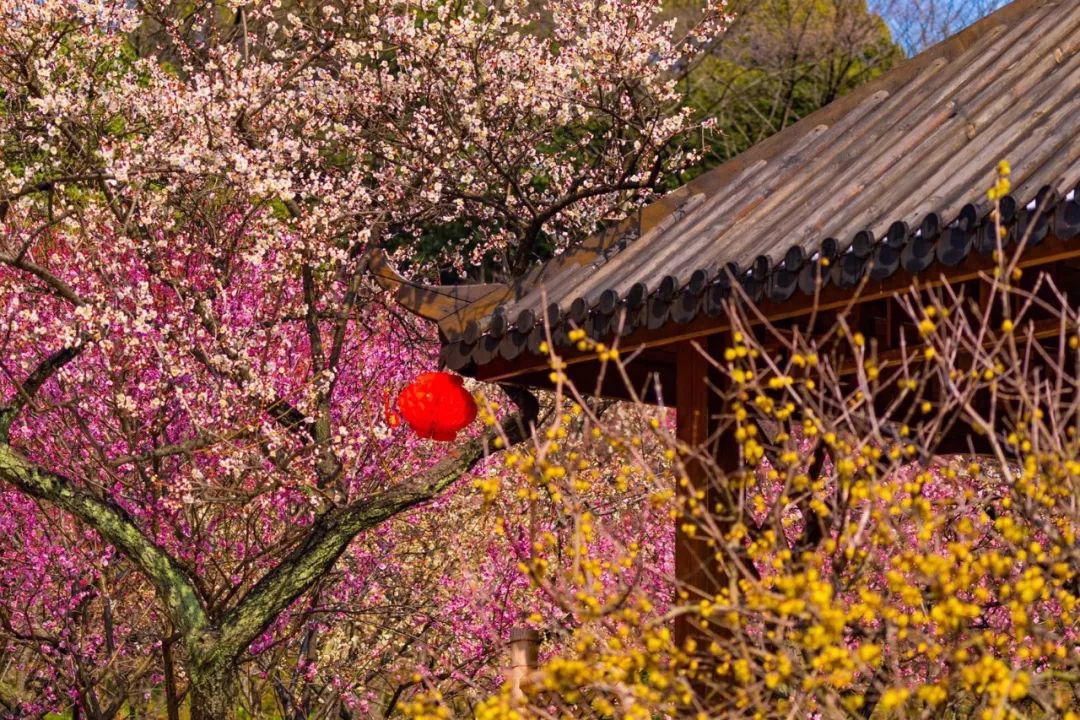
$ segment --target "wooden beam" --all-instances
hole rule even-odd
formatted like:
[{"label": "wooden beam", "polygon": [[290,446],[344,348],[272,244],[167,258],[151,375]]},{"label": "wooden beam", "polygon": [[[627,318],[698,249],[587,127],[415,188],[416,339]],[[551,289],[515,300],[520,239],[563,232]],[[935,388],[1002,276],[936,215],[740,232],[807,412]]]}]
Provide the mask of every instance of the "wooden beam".
[{"label": "wooden beam", "polygon": [[[1024,342],[1029,338],[1034,341],[1050,340],[1059,337],[1061,333],[1061,321],[1057,318],[1019,322],[1014,332],[1018,342]],[[897,348],[877,353],[876,364],[883,371],[896,367],[905,362],[915,365],[920,365],[927,362],[921,351],[925,344],[921,342],[904,348]],[[860,365],[853,360],[847,360],[839,368],[838,373],[842,376],[856,373]],[[962,351],[957,354],[958,366],[971,360],[970,352]],[[998,340],[991,338],[983,342],[983,349],[991,349]]]},{"label": "wooden beam", "polygon": [[[676,369],[674,353],[659,351],[647,351],[642,357],[630,359],[624,366],[633,394],[615,365],[609,364],[604,369],[595,356],[589,361],[576,363],[566,368],[565,373],[568,379],[579,392],[597,397],[625,401],[637,400],[649,404],[671,406],[675,403]],[[551,389],[550,369],[513,376],[513,384],[536,389]]]}]

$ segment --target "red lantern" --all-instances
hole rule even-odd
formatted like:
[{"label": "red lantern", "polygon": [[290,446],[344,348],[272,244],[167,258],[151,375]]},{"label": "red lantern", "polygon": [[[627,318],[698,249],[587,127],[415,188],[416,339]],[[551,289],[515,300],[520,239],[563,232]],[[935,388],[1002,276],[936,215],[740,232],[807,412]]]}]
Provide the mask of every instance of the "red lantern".
[{"label": "red lantern", "polygon": [[458,432],[470,424],[477,416],[477,405],[471,394],[464,389],[462,378],[445,372],[428,372],[420,375],[398,395],[397,407],[405,421],[419,436],[440,441],[454,441]]}]

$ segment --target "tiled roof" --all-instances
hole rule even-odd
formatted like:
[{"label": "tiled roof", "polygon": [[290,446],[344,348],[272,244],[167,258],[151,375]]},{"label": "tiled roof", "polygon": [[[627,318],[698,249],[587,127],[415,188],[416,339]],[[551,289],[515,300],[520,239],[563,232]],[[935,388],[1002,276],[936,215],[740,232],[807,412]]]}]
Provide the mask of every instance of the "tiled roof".
[{"label": "tiled roof", "polygon": [[973,251],[988,254],[996,247],[986,191],[994,182],[996,164],[1004,158],[1012,162],[1012,193],[1001,205],[1013,239],[1027,235],[1036,243],[1050,231],[1064,241],[1080,235],[1080,12],[1080,0],[1018,0],[992,16],[900,66],[874,82],[799,122],[648,208],[644,216],[661,217],[643,232],[608,233],[587,243],[585,249],[550,262],[513,287],[472,286],[460,290],[398,286],[398,300],[412,307],[423,297],[440,300],[438,318],[446,341],[442,359],[456,371],[539,350],[545,315],[561,340],[570,326],[586,327],[596,336],[690,320],[700,313],[718,314],[735,281],[756,301],[782,302],[797,293],[814,293],[819,282],[847,287],[884,280],[901,268],[913,273],[960,263]]}]

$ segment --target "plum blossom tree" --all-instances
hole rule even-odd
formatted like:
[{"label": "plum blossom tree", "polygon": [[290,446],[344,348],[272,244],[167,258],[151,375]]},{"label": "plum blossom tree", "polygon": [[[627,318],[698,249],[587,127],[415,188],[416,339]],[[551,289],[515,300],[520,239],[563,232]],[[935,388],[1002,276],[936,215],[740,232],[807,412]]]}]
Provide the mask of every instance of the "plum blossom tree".
[{"label": "plum blossom tree", "polygon": [[[535,400],[522,394],[500,426],[443,451],[380,425],[385,394],[431,358],[425,343],[388,313],[364,274],[370,249],[386,246],[401,258],[466,271],[480,264],[511,274],[650,196],[667,173],[688,160],[675,141],[690,126],[670,73],[698,43],[675,38],[656,1],[575,0],[475,2],[217,2],[0,0],[0,473],[5,528],[19,543],[4,550],[0,629],[42,689],[35,713],[66,702],[93,717],[113,717],[143,677],[162,677],[170,717],[186,692],[194,720],[229,717],[239,696],[239,663],[250,648],[269,654],[298,626],[306,649],[328,628],[320,608],[408,603],[386,590],[410,573],[393,566],[394,519],[441,496],[495,446],[523,439],[536,415]],[[313,698],[274,679],[272,690],[300,718]],[[688,40],[716,31],[724,19],[718,6]],[[357,651],[388,658],[404,646],[385,642]],[[454,234],[430,253],[425,243],[433,226]],[[319,675],[311,662],[297,669],[305,681]]]}]

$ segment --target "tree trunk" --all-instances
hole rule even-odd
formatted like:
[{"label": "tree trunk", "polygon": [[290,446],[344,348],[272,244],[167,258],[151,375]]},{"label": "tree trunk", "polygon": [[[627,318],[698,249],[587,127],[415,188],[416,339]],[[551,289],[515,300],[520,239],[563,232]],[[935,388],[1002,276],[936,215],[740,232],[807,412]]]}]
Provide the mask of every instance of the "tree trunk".
[{"label": "tree trunk", "polygon": [[192,663],[189,670],[191,709],[190,720],[230,720],[236,716],[238,677],[234,661],[227,660],[208,663]]},{"label": "tree trunk", "polygon": [[180,720],[175,668],[173,660],[172,647],[172,638],[164,638],[161,647],[163,666],[165,699],[168,720]]}]

